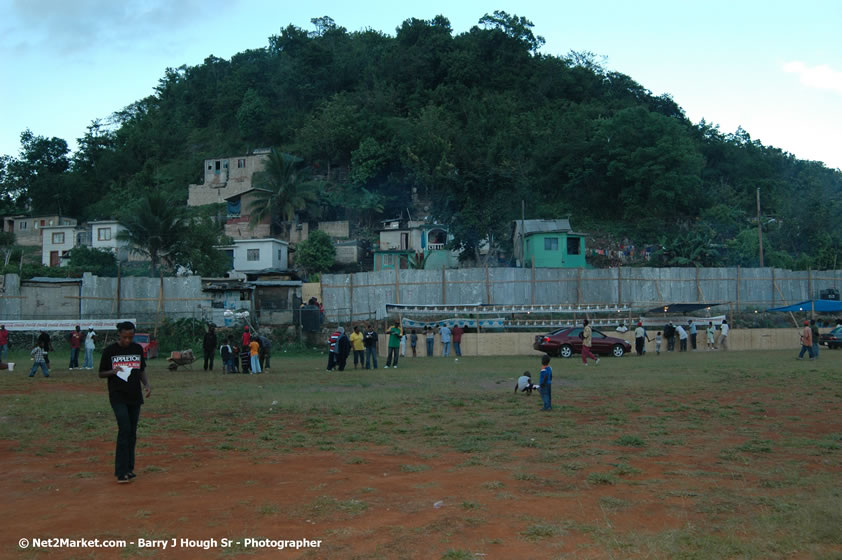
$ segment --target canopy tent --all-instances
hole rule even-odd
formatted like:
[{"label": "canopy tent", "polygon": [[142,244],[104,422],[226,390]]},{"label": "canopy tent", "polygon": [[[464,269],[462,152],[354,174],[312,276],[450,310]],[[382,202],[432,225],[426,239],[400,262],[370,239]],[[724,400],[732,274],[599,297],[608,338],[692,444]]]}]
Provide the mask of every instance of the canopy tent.
[{"label": "canopy tent", "polygon": [[670,304],[650,309],[647,313],[688,313],[717,306],[722,304],[716,303],[707,304],[703,303],[676,303],[674,304]]},{"label": "canopy tent", "polygon": [[838,312],[842,312],[842,302],[835,300],[809,300],[784,307],[772,308],[765,310],[768,312],[798,312],[809,311],[833,313]]}]

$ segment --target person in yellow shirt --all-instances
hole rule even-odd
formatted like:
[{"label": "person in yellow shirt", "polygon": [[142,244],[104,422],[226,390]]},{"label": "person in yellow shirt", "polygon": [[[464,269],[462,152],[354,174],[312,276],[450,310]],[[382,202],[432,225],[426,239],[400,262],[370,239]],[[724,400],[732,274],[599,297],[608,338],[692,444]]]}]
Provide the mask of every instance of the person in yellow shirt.
[{"label": "person in yellow shirt", "polygon": [[248,347],[249,347],[250,365],[250,374],[258,374],[262,372],[260,367],[259,356],[259,352],[260,344],[255,338],[251,338]]},{"label": "person in yellow shirt", "polygon": [[364,356],[365,348],[363,340],[363,335],[360,331],[359,326],[354,326],[353,332],[350,336],[350,340],[354,356],[354,368],[357,369],[358,361],[360,368],[364,367]]}]

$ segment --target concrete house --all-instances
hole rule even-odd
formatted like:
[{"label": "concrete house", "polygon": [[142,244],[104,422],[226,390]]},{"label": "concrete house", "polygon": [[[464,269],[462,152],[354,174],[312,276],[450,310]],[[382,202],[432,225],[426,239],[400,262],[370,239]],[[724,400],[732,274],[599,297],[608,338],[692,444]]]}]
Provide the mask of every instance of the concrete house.
[{"label": "concrete house", "polygon": [[513,222],[513,254],[519,266],[542,268],[572,268],[585,267],[585,234],[572,231],[569,220],[564,218],[556,220],[517,220]]},{"label": "concrete house", "polygon": [[[118,261],[124,262],[130,260],[130,247],[128,241],[122,241],[117,239],[119,233],[126,229],[115,220],[107,220],[105,221],[95,221],[88,223],[91,230],[91,248],[104,250],[108,250],[114,253]],[[142,258],[136,255],[131,260],[142,260]]]},{"label": "concrete house", "polygon": [[423,221],[403,220],[399,218],[381,221],[382,227],[379,233],[379,247],[374,252],[374,271],[398,268],[409,268],[411,260],[419,255],[426,257],[424,269],[456,268],[458,264],[458,252],[446,249],[447,242],[452,238],[449,234],[446,226],[438,224],[429,224]]},{"label": "concrete house", "polygon": [[90,231],[85,227],[81,227],[73,225],[63,225],[59,226],[46,226],[41,228],[42,234],[42,264],[49,267],[66,266],[68,263],[67,255],[69,251],[77,247],[90,245]]},{"label": "concrete house", "polygon": [[15,216],[7,216],[2,219],[2,231],[14,233],[17,245],[26,246],[42,246],[43,240],[42,229],[46,227],[65,225],[70,226],[76,226],[77,220],[57,215],[41,216],[30,217],[30,216],[17,215]]},{"label": "concrete house", "polygon": [[271,236],[271,217],[267,216],[257,224],[251,225],[251,208],[258,199],[257,194],[261,192],[269,192],[264,189],[251,188],[243,192],[229,196],[225,200],[227,207],[227,218],[224,227],[225,235],[237,240],[267,238]]},{"label": "concrete house", "polygon": [[230,197],[246,192],[253,188],[252,182],[255,174],[263,170],[270,150],[266,149],[256,150],[250,155],[246,155],[208,159],[204,161],[203,183],[198,185],[188,185],[188,206],[198,206],[217,203],[223,203]]},{"label": "concrete house", "polygon": [[233,258],[233,271],[245,273],[254,273],[264,271],[286,271],[289,266],[288,256],[289,252],[289,246],[287,242],[271,238],[262,239],[235,240],[232,247],[222,248],[229,251]]}]

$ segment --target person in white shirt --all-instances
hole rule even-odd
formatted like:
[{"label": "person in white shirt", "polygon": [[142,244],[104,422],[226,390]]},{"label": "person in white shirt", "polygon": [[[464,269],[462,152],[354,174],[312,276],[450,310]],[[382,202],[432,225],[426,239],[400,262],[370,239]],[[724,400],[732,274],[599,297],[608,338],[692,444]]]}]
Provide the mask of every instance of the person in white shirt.
[{"label": "person in white shirt", "polygon": [[90,326],[85,340],[85,355],[84,368],[89,370],[93,369],[93,352],[95,348],[95,339],[97,335],[92,326]]},{"label": "person in white shirt", "polygon": [[676,328],[676,333],[678,334],[680,343],[680,352],[686,352],[687,350],[688,334],[682,325],[678,325]]},{"label": "person in white shirt", "polygon": [[635,338],[635,349],[638,357],[642,357],[644,355],[645,343],[647,339],[644,327],[642,326],[642,322],[638,322],[636,328],[634,332]]},{"label": "person in white shirt", "polygon": [[522,376],[519,377],[514,390],[515,393],[521,392],[525,392],[529,395],[531,395],[532,390],[536,390],[539,389],[539,386],[532,383],[531,377],[529,372],[525,371]]},{"label": "person in white shirt", "polygon": [[721,331],[719,339],[719,345],[722,350],[728,350],[728,345],[727,341],[728,341],[729,332],[730,328],[727,322],[727,320],[723,320],[721,326]]}]

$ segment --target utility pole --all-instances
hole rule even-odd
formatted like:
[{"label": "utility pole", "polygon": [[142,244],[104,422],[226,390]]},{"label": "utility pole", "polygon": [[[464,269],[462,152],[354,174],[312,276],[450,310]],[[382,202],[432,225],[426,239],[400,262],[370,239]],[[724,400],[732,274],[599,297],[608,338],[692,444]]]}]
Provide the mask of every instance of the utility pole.
[{"label": "utility pole", "polygon": [[526,201],[522,200],[522,209],[521,232],[522,249],[521,268],[525,267],[525,262],[526,256],[525,251],[526,247],[525,234],[525,202]]},{"label": "utility pole", "polygon": [[758,236],[759,234],[759,258],[760,268],[764,267],[763,240],[761,219],[760,208],[760,188],[757,188],[756,192],[757,208]]}]

